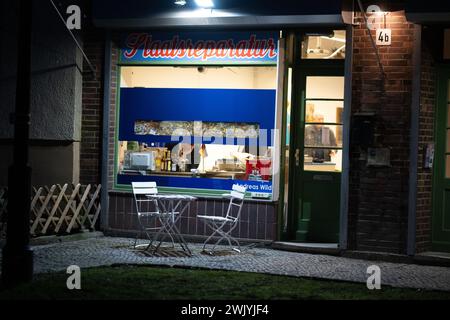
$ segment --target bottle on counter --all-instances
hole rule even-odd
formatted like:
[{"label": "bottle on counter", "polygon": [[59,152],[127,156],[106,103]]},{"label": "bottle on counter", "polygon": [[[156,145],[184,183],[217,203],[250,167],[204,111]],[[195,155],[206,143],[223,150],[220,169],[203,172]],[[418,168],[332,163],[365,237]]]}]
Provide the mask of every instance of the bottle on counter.
[{"label": "bottle on counter", "polygon": [[156,171],[162,171],[162,160],[159,152],[158,151],[156,156],[155,163],[155,167]]}]

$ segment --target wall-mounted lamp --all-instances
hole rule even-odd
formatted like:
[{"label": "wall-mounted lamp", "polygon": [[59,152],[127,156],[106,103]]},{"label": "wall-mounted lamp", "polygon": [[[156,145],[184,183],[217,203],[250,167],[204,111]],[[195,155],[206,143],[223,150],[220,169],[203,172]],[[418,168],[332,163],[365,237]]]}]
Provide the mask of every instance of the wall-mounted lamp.
[{"label": "wall-mounted lamp", "polygon": [[367,8],[366,13],[370,15],[374,15],[381,18],[381,16],[384,20],[384,25],[386,29],[386,16],[390,13],[387,11],[385,11],[382,9],[377,5],[369,5]]},{"label": "wall-mounted lamp", "polygon": [[177,0],[173,2],[175,3],[173,4],[180,6],[185,6],[187,2],[185,1],[187,0]]},{"label": "wall-mounted lamp", "polygon": [[214,6],[214,4],[212,0],[195,0],[196,5],[202,8],[213,8]]},{"label": "wall-mounted lamp", "polygon": [[367,14],[375,14],[379,16],[382,16],[388,14],[388,12],[384,11],[377,5],[369,5],[366,10]]}]

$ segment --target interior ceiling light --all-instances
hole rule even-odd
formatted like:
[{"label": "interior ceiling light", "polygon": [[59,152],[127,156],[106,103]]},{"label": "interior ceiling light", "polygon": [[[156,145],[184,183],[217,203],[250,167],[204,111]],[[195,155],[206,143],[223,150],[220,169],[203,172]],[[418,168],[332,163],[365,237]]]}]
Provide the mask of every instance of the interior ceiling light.
[{"label": "interior ceiling light", "polygon": [[186,1],[184,0],[177,0],[173,3],[179,6],[183,6],[186,5]]},{"label": "interior ceiling light", "polygon": [[214,6],[214,4],[212,0],[195,0],[196,5],[203,8],[213,8]]}]

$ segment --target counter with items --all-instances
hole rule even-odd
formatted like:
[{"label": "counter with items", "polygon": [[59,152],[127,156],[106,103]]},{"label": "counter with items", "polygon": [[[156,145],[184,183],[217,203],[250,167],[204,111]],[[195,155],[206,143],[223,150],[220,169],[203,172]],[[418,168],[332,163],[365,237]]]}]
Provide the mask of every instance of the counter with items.
[{"label": "counter with items", "polygon": [[[136,144],[128,142],[123,151],[123,156],[120,160],[119,171],[119,175],[137,175],[195,177],[240,180],[267,181],[271,180],[271,158],[256,157],[247,153],[235,151],[227,153],[223,152],[230,146],[208,146],[202,145],[195,147],[194,145],[178,144],[171,148],[167,147],[149,147],[145,144]],[[225,154],[228,157],[222,158]]]}]

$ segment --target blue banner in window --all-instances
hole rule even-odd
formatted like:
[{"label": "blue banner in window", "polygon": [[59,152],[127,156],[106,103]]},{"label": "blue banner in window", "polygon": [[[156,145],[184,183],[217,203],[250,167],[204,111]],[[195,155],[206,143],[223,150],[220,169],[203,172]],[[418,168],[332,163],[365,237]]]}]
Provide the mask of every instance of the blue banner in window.
[{"label": "blue banner in window", "polygon": [[253,145],[257,143],[264,146],[273,146],[275,117],[276,90],[226,89],[201,89],[167,88],[120,88],[120,110],[119,141],[137,141],[149,143],[154,142],[169,142],[177,141],[178,134],[161,135],[143,134],[136,131],[136,122],[148,120],[163,121],[190,121],[244,123],[257,124],[260,132],[257,138],[235,139],[230,140],[223,136],[207,137],[200,137],[200,143],[235,144],[242,144]]},{"label": "blue banner in window", "polygon": [[223,179],[197,178],[189,178],[185,177],[154,175],[117,175],[117,183],[123,185],[128,185],[132,182],[148,181],[152,181],[156,182],[158,186],[164,187],[197,189],[212,190],[231,190],[233,184],[238,184],[247,187],[247,193],[254,194],[252,193],[271,195],[272,193],[272,181],[259,181],[245,180]]},{"label": "blue banner in window", "polygon": [[278,49],[278,33],[273,31],[267,32],[257,31],[259,32],[236,32],[232,33],[216,32],[181,33],[169,32],[136,32],[127,34],[123,36],[120,63],[138,63],[167,65],[180,64],[208,64],[259,65],[266,64],[273,65],[277,63]]}]

